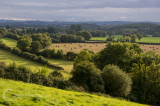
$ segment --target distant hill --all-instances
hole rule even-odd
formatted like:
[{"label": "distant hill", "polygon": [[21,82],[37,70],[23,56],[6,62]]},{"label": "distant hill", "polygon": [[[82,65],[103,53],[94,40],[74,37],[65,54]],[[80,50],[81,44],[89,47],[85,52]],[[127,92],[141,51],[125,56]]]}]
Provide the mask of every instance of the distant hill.
[{"label": "distant hill", "polygon": [[160,22],[133,22],[127,21],[129,22],[123,21],[110,21],[94,22],[72,22],[56,21],[50,21],[52,22],[46,21],[24,21],[8,20],[0,20],[0,26],[4,26],[8,25],[12,27],[38,27],[53,26],[61,26],[75,24],[87,24],[102,25],[114,25],[112,26],[117,25],[123,25],[127,24],[140,23],[147,23],[160,24]]}]

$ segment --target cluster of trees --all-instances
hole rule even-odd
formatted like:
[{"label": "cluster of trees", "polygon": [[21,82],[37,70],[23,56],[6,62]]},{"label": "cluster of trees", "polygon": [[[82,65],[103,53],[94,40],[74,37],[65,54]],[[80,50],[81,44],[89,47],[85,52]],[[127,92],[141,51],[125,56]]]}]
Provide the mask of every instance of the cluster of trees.
[{"label": "cluster of trees", "polygon": [[57,51],[54,49],[50,50],[52,49],[46,49],[36,54],[41,55],[47,58],[59,59],[72,60],[72,61],[76,58],[77,54],[78,53],[71,52],[67,52],[65,55],[62,50],[57,50]]},{"label": "cluster of trees", "polygon": [[105,37],[107,33],[106,32],[101,30],[96,30],[98,31],[90,31],[90,33],[91,33],[93,37]]},{"label": "cluster of trees", "polygon": [[138,38],[139,42],[143,37],[141,34],[137,34],[129,35],[131,34],[126,34],[122,36],[124,37],[122,38],[118,38],[116,41],[115,38],[111,36],[112,37],[107,38],[106,41],[119,42],[128,42],[135,43],[137,38]]},{"label": "cluster of trees", "polygon": [[160,63],[160,59],[159,61],[160,56],[153,52],[146,52],[148,53],[143,52],[143,51],[138,44],[130,43],[109,43],[106,47],[98,53],[94,54],[92,52],[85,50],[81,51],[79,55],[76,57],[72,73],[73,77],[72,76],[71,81],[80,86],[82,86],[87,90],[93,92],[101,92],[114,96],[122,97],[126,97],[135,102],[137,102],[154,105],[160,105],[160,101],[159,103],[160,97]]},{"label": "cluster of trees", "polygon": [[[72,34],[76,35],[78,31],[89,31],[92,35],[94,37],[105,37],[106,33],[108,35],[125,35],[126,33],[133,34],[140,34],[144,36],[145,37],[147,35],[153,35],[153,37],[159,37],[160,35],[160,25],[149,23],[135,23],[135,24],[117,25],[105,25],[87,24],[75,24],[59,25],[45,26],[41,28],[39,27],[25,28],[21,27],[22,28],[18,29],[19,30],[6,26],[6,28],[1,28],[0,31],[5,29],[8,30],[9,33],[17,34],[21,36],[21,35],[28,34],[44,33],[53,34],[61,34],[68,35]],[[4,34],[5,33],[1,34],[4,35]],[[4,30],[3,32],[5,32]]]},{"label": "cluster of trees", "polygon": [[51,27],[41,28],[29,28],[24,31],[28,34],[44,33],[58,33],[60,30],[54,27],[49,26]]},{"label": "cluster of trees", "polygon": [[39,34],[34,34],[30,36],[29,35],[25,35],[21,36],[20,40],[17,42],[17,47],[23,51],[27,52],[36,53],[41,49],[43,49],[50,45],[52,42],[51,38],[48,36],[46,35],[48,34],[42,33],[44,34],[40,33],[37,33]]},{"label": "cluster of trees", "polygon": [[75,34],[51,34],[50,37],[52,38],[52,42],[55,43],[75,43],[80,42],[78,43],[84,42],[85,42],[85,41],[84,37],[80,36],[76,36]]},{"label": "cluster of trees", "polygon": [[75,43],[79,42],[79,43],[87,41],[91,39],[92,38],[92,34],[90,32],[86,31],[80,31],[74,34],[52,34],[48,35],[52,38],[52,42],[55,43]]}]

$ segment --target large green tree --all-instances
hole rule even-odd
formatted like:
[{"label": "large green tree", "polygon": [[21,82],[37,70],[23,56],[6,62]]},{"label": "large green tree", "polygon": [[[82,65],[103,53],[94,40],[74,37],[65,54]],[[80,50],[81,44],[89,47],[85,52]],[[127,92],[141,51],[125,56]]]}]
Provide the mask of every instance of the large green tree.
[{"label": "large green tree", "polygon": [[31,39],[20,39],[17,43],[17,47],[23,51],[29,51],[30,49],[31,41],[32,43]]},{"label": "large green tree", "polygon": [[160,104],[159,99],[160,101],[160,64],[156,65],[154,61],[151,62],[153,63],[149,66],[148,67],[146,63],[141,57],[138,62],[133,65],[131,76],[132,76],[133,84],[133,88],[132,92],[136,97],[138,102],[149,104],[155,105],[159,106]]},{"label": "large green tree", "polygon": [[103,81],[100,75],[100,73],[101,71],[94,66],[94,64],[87,61],[83,61],[79,62],[76,66],[73,67],[72,75],[73,75],[71,79],[72,81],[78,85],[82,86],[87,90],[94,92],[102,92],[104,89]]},{"label": "large green tree", "polygon": [[34,34],[31,36],[34,42],[35,41],[39,41],[42,46],[42,48],[45,48],[51,44],[52,42],[51,38],[49,36],[48,37],[46,33],[37,33],[39,34]]},{"label": "large green tree", "polygon": [[95,55],[94,60],[94,61],[98,68],[103,69],[104,66],[109,64],[113,64],[119,66],[121,68],[125,71],[129,71],[131,67],[132,61],[135,57],[136,57],[143,51],[138,44],[126,43],[108,43],[106,47],[107,48],[105,48]]},{"label": "large green tree", "polygon": [[37,53],[42,47],[41,43],[38,41],[33,41],[31,44],[30,49],[31,47],[31,52],[33,53]]}]

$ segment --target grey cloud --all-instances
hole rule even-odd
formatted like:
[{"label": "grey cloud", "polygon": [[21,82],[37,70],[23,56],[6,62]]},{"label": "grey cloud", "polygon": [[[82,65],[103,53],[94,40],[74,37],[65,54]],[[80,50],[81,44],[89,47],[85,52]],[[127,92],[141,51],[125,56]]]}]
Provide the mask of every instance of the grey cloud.
[{"label": "grey cloud", "polygon": [[159,0],[0,0],[0,18],[15,18],[44,20],[48,20],[69,21],[111,21],[115,20],[134,21],[160,21],[159,17],[160,11],[160,4]]}]

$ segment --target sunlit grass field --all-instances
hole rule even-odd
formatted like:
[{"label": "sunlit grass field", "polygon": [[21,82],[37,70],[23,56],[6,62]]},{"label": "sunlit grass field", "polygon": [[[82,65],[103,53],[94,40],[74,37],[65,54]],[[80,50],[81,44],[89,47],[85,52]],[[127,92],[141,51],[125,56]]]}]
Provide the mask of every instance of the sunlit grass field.
[{"label": "sunlit grass field", "polygon": [[17,43],[17,41],[13,39],[8,38],[4,38],[0,40],[4,41],[2,42],[4,43],[8,46],[11,47],[16,47]]},{"label": "sunlit grass field", "polygon": [[[24,58],[22,58],[11,53],[3,50],[1,48],[0,51],[0,61],[3,61],[7,63],[8,64],[10,64],[14,62],[18,65],[21,65],[29,67],[29,68],[35,72],[39,70],[40,69],[46,65],[43,65],[29,60]],[[60,70],[65,78],[67,79],[70,78],[71,74],[70,76],[70,73],[73,67],[73,61],[60,60],[56,59],[57,60],[51,59],[46,59],[53,64],[60,66],[64,68],[64,70]],[[2,41],[7,45],[10,47],[16,47],[17,41],[9,38],[3,38]],[[50,72],[54,70],[58,70],[54,68],[47,68],[51,71]]]},{"label": "sunlit grass field", "polygon": [[[24,58],[22,58],[11,53],[3,50],[1,48],[0,51],[0,62],[2,62],[2,61],[7,63],[8,64],[12,64],[14,62],[18,65],[26,66],[26,67],[30,68],[33,72],[37,72],[38,70],[43,68],[45,65],[40,64],[36,62],[34,62]],[[59,71],[63,74],[64,78],[68,79],[69,77],[70,79],[70,75],[71,76],[69,72],[62,70],[57,70]],[[52,68],[48,67],[49,72],[51,72],[58,69],[55,68]],[[61,61],[56,60],[57,62],[56,64],[58,65],[58,63],[61,64]],[[51,63],[54,64],[54,61]]]},{"label": "sunlit grass field", "polygon": [[149,43],[160,43],[160,37],[144,37],[139,41],[137,38],[136,42],[140,42]]},{"label": "sunlit grass field", "polygon": [[73,68],[73,61],[60,60],[56,59],[48,59],[48,61],[54,64],[64,68],[65,71],[70,72],[71,72],[71,71]]},{"label": "sunlit grass field", "polygon": [[[106,41],[106,40],[109,36],[108,35],[105,37],[93,37],[92,36],[91,41],[93,40],[102,41]],[[122,35],[112,35],[112,37],[116,38],[114,39],[122,38],[124,36]]]},{"label": "sunlit grass field", "polygon": [[67,91],[54,88],[50,87],[45,87],[40,85],[25,83],[17,81],[8,80],[4,79],[0,79],[0,105],[23,106],[49,106],[53,105],[60,106],[145,106],[140,104],[114,98],[113,98],[109,96],[103,97],[105,96],[101,96],[90,94],[77,92],[71,91]]},{"label": "sunlit grass field", "polygon": [[[151,35],[147,37],[143,37],[140,41],[137,39],[136,38],[136,42],[151,43],[160,43],[160,37],[151,37]],[[109,37],[92,37],[91,41],[92,40],[103,41],[107,41],[105,40]],[[112,37],[115,37],[115,39],[124,37],[121,35],[115,35]]]}]

